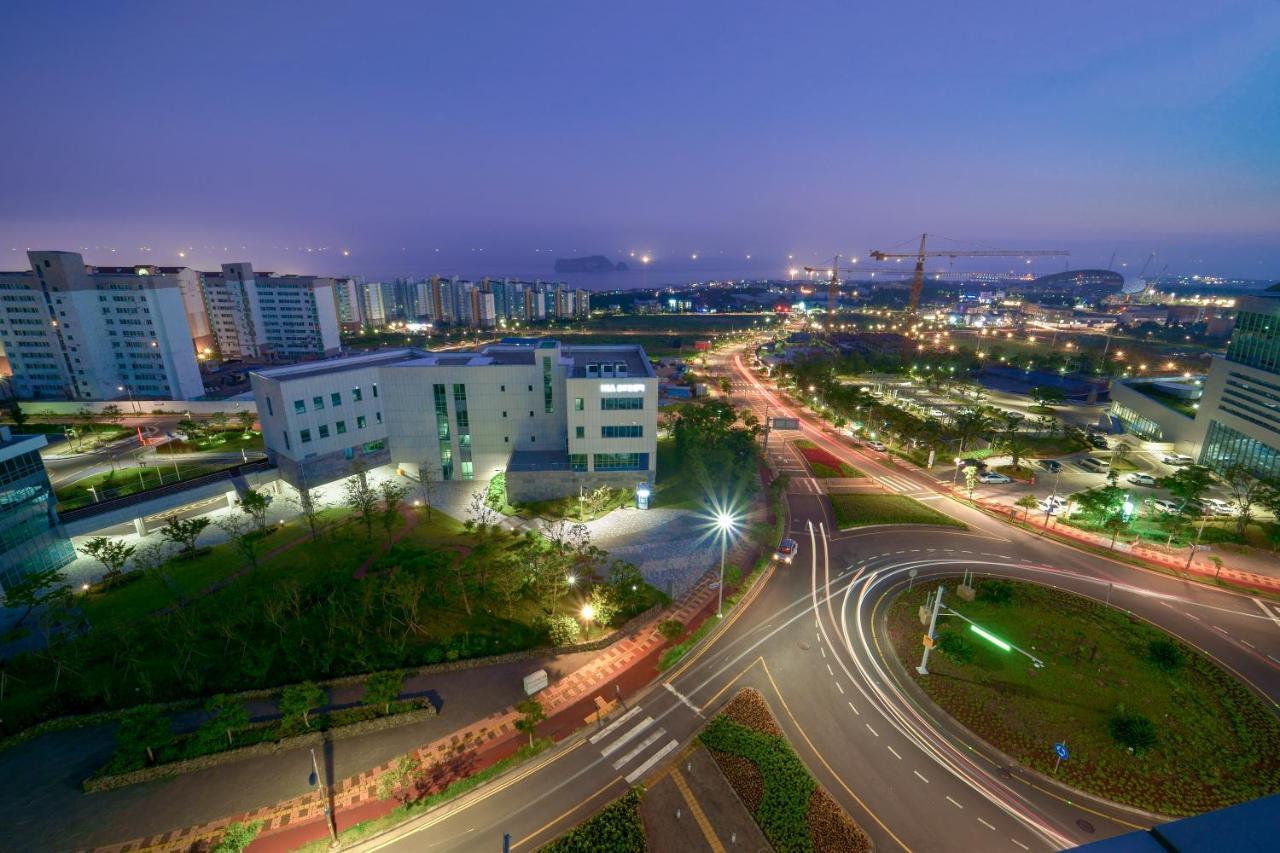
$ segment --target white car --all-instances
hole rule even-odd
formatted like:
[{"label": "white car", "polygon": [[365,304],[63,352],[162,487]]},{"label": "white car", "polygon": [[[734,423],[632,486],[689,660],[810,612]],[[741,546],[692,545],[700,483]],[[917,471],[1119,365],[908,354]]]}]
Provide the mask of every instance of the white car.
[{"label": "white car", "polygon": [[1135,485],[1147,487],[1156,487],[1156,479],[1150,475],[1142,473],[1134,473],[1126,477],[1127,481]]},{"label": "white car", "polygon": [[978,475],[978,481],[985,484],[1006,484],[1012,482],[1012,478],[998,472],[991,471]]},{"label": "white car", "polygon": [[1180,504],[1176,501],[1165,499],[1153,499],[1148,502],[1153,508],[1167,514],[1175,514],[1179,512]]},{"label": "white car", "polygon": [[1207,497],[1200,500],[1207,514],[1218,516],[1233,516],[1238,515],[1238,508],[1233,504],[1220,499]]},{"label": "white car", "polygon": [[866,446],[871,449],[880,452],[885,452],[886,446],[882,442],[876,441],[869,441]]},{"label": "white car", "polygon": [[1096,457],[1086,457],[1078,462],[1079,465],[1086,470],[1096,473],[1102,473],[1107,471],[1111,467],[1109,462]]},{"label": "white car", "polygon": [[1038,501],[1037,505],[1040,511],[1049,515],[1056,515],[1065,511],[1067,505],[1067,501],[1060,497],[1051,497]]},{"label": "white car", "polygon": [[1194,459],[1188,455],[1182,454],[1166,454],[1162,456],[1162,462],[1172,466],[1182,466],[1194,464]]},{"label": "white car", "polygon": [[938,418],[945,417],[945,413],[941,410],[936,408],[932,408],[929,412],[930,416]]}]

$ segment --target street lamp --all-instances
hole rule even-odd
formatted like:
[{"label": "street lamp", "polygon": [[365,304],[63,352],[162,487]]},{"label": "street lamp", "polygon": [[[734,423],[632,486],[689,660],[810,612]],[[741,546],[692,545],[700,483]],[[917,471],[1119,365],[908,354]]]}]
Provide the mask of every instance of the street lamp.
[{"label": "street lamp", "polygon": [[582,619],[586,622],[588,634],[595,615],[595,608],[589,603],[583,605],[581,612]]},{"label": "street lamp", "polygon": [[718,509],[713,518],[714,526],[719,533],[721,546],[721,555],[718,593],[717,618],[721,618],[723,613],[722,607],[723,603],[723,584],[726,554],[726,545],[728,537],[737,531],[741,519],[728,509]]}]

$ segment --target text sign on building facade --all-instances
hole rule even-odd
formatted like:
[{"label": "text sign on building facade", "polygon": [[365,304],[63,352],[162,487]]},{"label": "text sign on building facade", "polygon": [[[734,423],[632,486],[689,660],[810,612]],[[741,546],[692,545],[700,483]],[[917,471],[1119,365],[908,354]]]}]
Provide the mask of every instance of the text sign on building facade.
[{"label": "text sign on building facade", "polygon": [[601,393],[641,393],[645,391],[645,385],[642,383],[620,384],[610,383],[603,383],[600,387]]}]

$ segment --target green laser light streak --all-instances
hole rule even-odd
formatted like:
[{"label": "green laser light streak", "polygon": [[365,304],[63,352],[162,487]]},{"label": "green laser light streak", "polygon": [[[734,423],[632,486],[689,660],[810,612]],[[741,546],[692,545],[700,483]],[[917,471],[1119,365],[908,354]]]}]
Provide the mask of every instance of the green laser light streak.
[{"label": "green laser light streak", "polygon": [[970,630],[1005,651],[1011,651],[1011,645],[976,625],[970,623]]}]

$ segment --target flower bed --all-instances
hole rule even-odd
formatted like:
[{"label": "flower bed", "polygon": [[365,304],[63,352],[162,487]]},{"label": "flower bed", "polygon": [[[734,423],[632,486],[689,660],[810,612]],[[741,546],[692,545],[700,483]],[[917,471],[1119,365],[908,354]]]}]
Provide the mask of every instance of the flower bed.
[{"label": "flower bed", "polygon": [[847,478],[864,476],[861,471],[811,442],[806,440],[800,440],[793,443],[817,478]]},{"label": "flower bed", "polygon": [[754,690],[744,689],[704,729],[700,737],[737,794],[751,811],[761,829],[774,847],[782,851],[866,851],[871,849],[870,841],[856,824],[815,781],[787,741],[762,696]]}]

